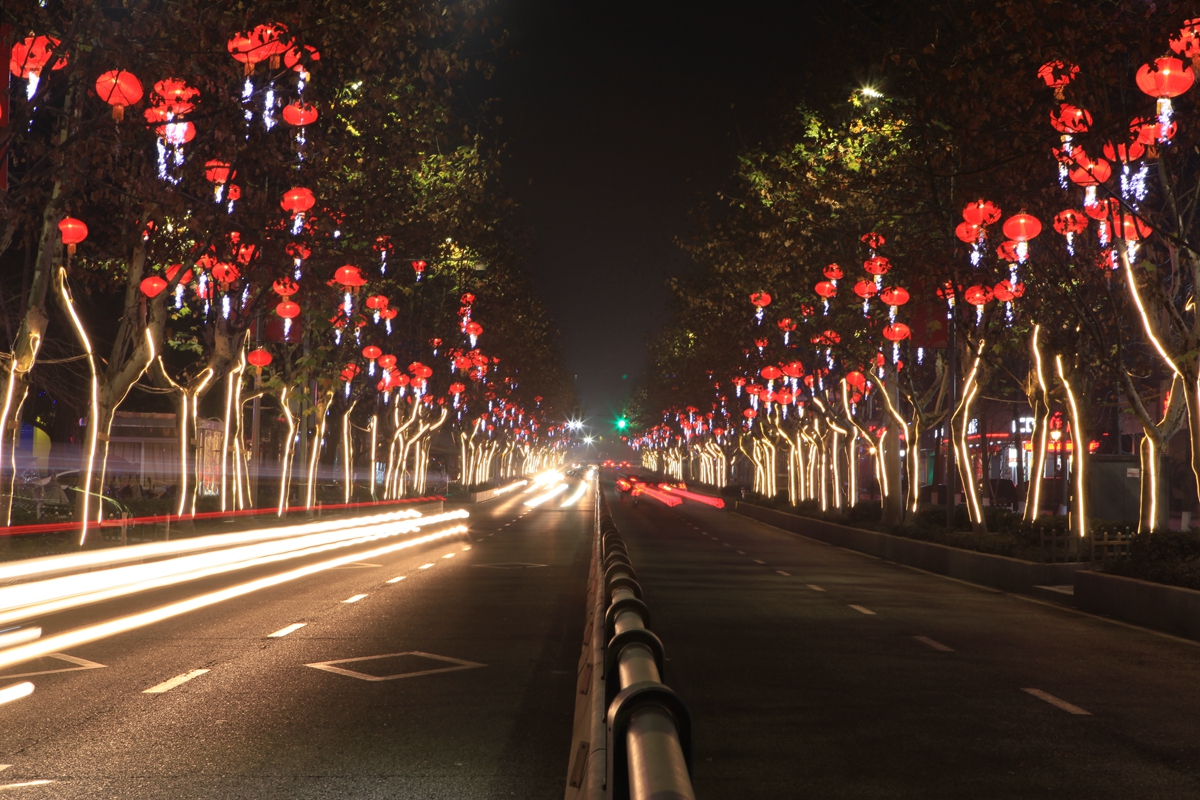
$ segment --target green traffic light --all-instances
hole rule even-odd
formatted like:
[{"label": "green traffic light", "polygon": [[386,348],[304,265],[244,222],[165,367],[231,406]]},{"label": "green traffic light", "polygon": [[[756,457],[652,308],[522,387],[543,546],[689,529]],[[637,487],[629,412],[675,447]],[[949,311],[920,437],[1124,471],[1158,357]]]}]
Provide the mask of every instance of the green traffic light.
[{"label": "green traffic light", "polygon": [[627,419],[622,417],[617,420],[617,427],[619,430],[623,430],[627,427],[628,423]]}]

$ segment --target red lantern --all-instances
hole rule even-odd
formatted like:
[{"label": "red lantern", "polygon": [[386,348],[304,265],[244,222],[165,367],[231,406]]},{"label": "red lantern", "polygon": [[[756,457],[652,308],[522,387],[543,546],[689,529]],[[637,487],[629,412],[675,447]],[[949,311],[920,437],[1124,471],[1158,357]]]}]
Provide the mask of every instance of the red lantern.
[{"label": "red lantern", "polygon": [[1058,110],[1050,112],[1051,125],[1061,133],[1068,135],[1087,132],[1093,121],[1092,117],[1089,112],[1069,104],[1063,103]]},{"label": "red lantern", "polygon": [[883,303],[889,306],[900,306],[905,304],[910,300],[910,295],[908,291],[901,287],[885,287],[880,293],[880,298]]},{"label": "red lantern", "polygon": [[303,104],[297,101],[290,103],[283,108],[282,117],[287,124],[298,127],[310,124],[318,119],[318,112],[315,107]]},{"label": "red lantern", "polygon": [[1069,174],[1071,180],[1078,185],[1086,187],[1099,185],[1105,182],[1111,177],[1112,171],[1108,162],[1103,159],[1090,160],[1080,149],[1076,162],[1080,165],[1071,170]]},{"label": "red lantern", "polygon": [[1016,262],[1020,260],[1020,256],[1017,247],[1018,243],[1012,240],[1007,240],[997,247],[997,254],[1000,259],[1009,262]]},{"label": "red lantern", "polygon": [[347,364],[341,372],[341,376],[344,381],[349,382],[353,380],[355,376],[361,372],[360,368],[355,364]]},{"label": "red lantern", "polygon": [[365,303],[367,307],[373,310],[382,310],[387,308],[389,304],[389,301],[387,297],[382,295],[374,295],[369,297],[368,297]]},{"label": "red lantern", "polygon": [[345,288],[355,288],[363,285],[367,282],[362,276],[358,267],[351,265],[345,265],[335,270],[334,280]]},{"label": "red lantern", "polygon": [[[40,76],[52,56],[50,49],[58,47],[61,43],[59,39],[45,36],[32,36],[12,45],[9,69],[12,74],[21,79]],[[63,69],[67,64],[67,56],[63,54],[57,56],[51,70]]]},{"label": "red lantern", "polygon": [[1129,214],[1125,214],[1117,218],[1121,220],[1114,227],[1114,237],[1127,241],[1135,241],[1149,237],[1153,230],[1149,225],[1139,218]]},{"label": "red lantern", "polygon": [[[1119,199],[1110,197],[1090,204],[1085,204],[1084,210],[1088,217],[1098,220],[1105,220],[1121,213],[1121,203]],[[1085,229],[1087,224],[1085,219],[1084,224]],[[1072,215],[1077,212],[1071,211]]]},{"label": "red lantern", "polygon": [[965,243],[970,244],[978,243],[981,226],[972,224],[967,222],[962,222],[956,228],[955,233],[958,238]]},{"label": "red lantern", "polygon": [[996,223],[1000,218],[1002,210],[989,200],[980,199],[967,205],[963,211],[963,217],[967,224],[980,227]]},{"label": "red lantern", "polygon": [[799,361],[792,361],[782,366],[781,369],[784,374],[789,377],[798,379],[804,375],[804,369],[803,364]]},{"label": "red lantern", "polygon": [[383,354],[380,348],[374,345],[368,345],[362,349],[362,353],[363,357],[369,360],[374,360],[378,358]]},{"label": "red lantern", "polygon": [[1089,224],[1088,219],[1073,209],[1066,209],[1057,214],[1054,219],[1054,227],[1057,232],[1063,235],[1071,235],[1081,233],[1087,229]]},{"label": "red lantern", "polygon": [[743,416],[748,420],[753,420],[757,415],[757,411],[752,408],[748,408],[743,411]]},{"label": "red lantern", "polygon": [[240,273],[238,269],[235,265],[223,262],[217,262],[212,269],[212,275],[220,284],[227,285],[235,281],[240,277]]},{"label": "red lantern", "polygon": [[393,307],[386,309],[380,311],[380,315],[382,319],[389,320],[395,319],[398,315],[398,309]]},{"label": "red lantern", "polygon": [[285,319],[293,319],[300,315],[301,309],[299,305],[290,301],[282,301],[275,308],[277,315]]},{"label": "red lantern", "polygon": [[886,241],[882,235],[876,232],[870,232],[861,236],[860,240],[873,250],[875,250],[882,246]]},{"label": "red lantern", "polygon": [[159,276],[151,276],[142,280],[140,284],[140,290],[147,298],[153,298],[160,294],[168,285],[168,282]]},{"label": "red lantern", "polygon": [[1128,144],[1116,144],[1109,142],[1103,146],[1103,153],[1106,158],[1111,161],[1132,162],[1141,158],[1145,153],[1145,147],[1139,140],[1135,140]]},{"label": "red lantern", "polygon": [[180,116],[195,110],[192,102],[200,93],[198,89],[189,86],[182,80],[174,78],[167,78],[154,83],[154,92],[161,99],[159,104],[166,111],[175,116]]},{"label": "red lantern", "polygon": [[830,281],[823,281],[816,284],[815,289],[816,294],[826,299],[830,299],[836,296],[837,292],[837,286]]},{"label": "red lantern", "polygon": [[[168,281],[173,281],[182,268],[182,264],[176,264],[169,267],[165,272]],[[180,286],[191,282],[194,276],[192,270],[188,268],[177,282]]]},{"label": "red lantern", "polygon": [[96,81],[95,90],[100,99],[112,106],[112,119],[118,121],[123,120],[125,107],[134,105],[140,101],[143,95],[143,88],[139,80],[133,74],[123,70],[111,70],[102,74]]},{"label": "red lantern", "polygon": [[449,393],[456,396],[462,393],[466,390],[466,386],[461,383],[457,382],[449,385]]},{"label": "red lantern", "polygon": [[832,263],[825,267],[823,272],[825,277],[829,280],[832,281],[840,280],[844,274],[843,270],[837,263]]},{"label": "red lantern", "polygon": [[868,273],[874,275],[884,275],[890,270],[891,266],[890,262],[886,257],[876,256],[865,260],[863,267]]},{"label": "red lantern", "polygon": [[793,402],[794,398],[793,394],[789,391],[783,390],[776,393],[773,396],[774,401],[784,405],[789,405]]},{"label": "red lantern", "polygon": [[975,306],[982,306],[992,300],[992,293],[989,288],[981,285],[974,285],[967,288],[964,292],[964,300],[968,303]]},{"label": "red lantern", "polygon": [[302,187],[296,187],[289,190],[283,194],[280,204],[283,209],[290,212],[294,215],[305,211],[313,207],[315,203],[315,197],[310,189]]},{"label": "red lantern", "polygon": [[260,370],[272,363],[273,358],[270,352],[262,348],[258,348],[247,353],[247,361]]},{"label": "red lantern", "polygon": [[427,266],[426,262],[422,260],[411,261],[412,267],[418,281],[421,277]]},{"label": "red lantern", "polygon": [[787,333],[796,330],[796,323],[790,318],[783,318],[777,323],[777,327],[783,332]]},{"label": "red lantern", "polygon": [[1038,77],[1042,78],[1048,88],[1056,89],[1056,97],[1061,98],[1061,90],[1075,78],[1079,71],[1079,66],[1059,60],[1044,63],[1038,70]]},{"label": "red lantern", "polygon": [[468,335],[477,337],[483,333],[483,327],[477,322],[473,321],[468,323],[464,328],[464,330]]},{"label": "red lantern", "polygon": [[760,374],[765,380],[772,381],[778,379],[783,375],[781,371],[777,366],[769,365],[760,370]]},{"label": "red lantern", "polygon": [[764,308],[770,304],[772,300],[772,298],[770,294],[766,292],[755,292],[750,295],[750,302],[755,306],[759,308]]},{"label": "red lantern", "polygon": [[867,382],[866,376],[857,371],[852,371],[845,376],[846,383],[862,392],[866,390]]},{"label": "red lantern", "polygon": [[832,330],[826,330],[819,334],[813,337],[811,341],[815,344],[830,346],[840,343],[841,339],[840,334]]},{"label": "red lantern", "polygon": [[301,47],[293,47],[284,54],[284,63],[287,67],[292,69],[297,72],[307,71],[304,66],[303,61],[315,62],[320,60],[320,53],[316,48],[310,45],[304,45]]},{"label": "red lantern", "polygon": [[[1172,121],[1164,125],[1156,119],[1146,119],[1138,118],[1131,121],[1130,128],[1131,132],[1139,143],[1150,147],[1160,140],[1167,141],[1174,137],[1177,129],[1176,123]],[[1153,158],[1153,150],[1149,153]]]},{"label": "red lantern", "polygon": [[1153,65],[1147,64],[1140,67],[1136,75],[1136,81],[1139,89],[1149,96],[1162,100],[1178,96],[1188,91],[1195,81],[1195,75],[1191,67],[1187,66],[1179,59],[1171,57],[1163,57],[1155,60]]},{"label": "red lantern", "polygon": [[299,285],[294,281],[289,278],[282,278],[274,281],[272,285],[273,291],[282,297],[287,298],[299,291]]},{"label": "red lantern", "polygon": [[415,362],[409,365],[409,372],[419,378],[428,378],[433,375],[433,370],[429,367],[419,362]]},{"label": "red lantern", "polygon": [[859,280],[854,287],[854,292],[861,298],[868,300],[876,294],[878,289],[873,281],[867,280]]},{"label": "red lantern", "polygon": [[1024,212],[1011,217],[1004,223],[1003,232],[1008,238],[1019,242],[1028,242],[1040,234],[1042,225],[1037,218]]},{"label": "red lantern", "polygon": [[909,327],[903,323],[894,323],[885,327],[883,331],[883,336],[890,341],[894,342],[898,342],[911,337],[911,331]]},{"label": "red lantern", "polygon": [[473,304],[476,300],[476,296],[471,293],[465,293],[460,297],[460,302],[465,306],[469,306]]},{"label": "red lantern", "polygon": [[68,254],[74,254],[76,251],[76,245],[86,239],[88,234],[88,229],[85,223],[78,219],[70,217],[64,217],[58,224],[61,234],[62,241],[67,247]]}]

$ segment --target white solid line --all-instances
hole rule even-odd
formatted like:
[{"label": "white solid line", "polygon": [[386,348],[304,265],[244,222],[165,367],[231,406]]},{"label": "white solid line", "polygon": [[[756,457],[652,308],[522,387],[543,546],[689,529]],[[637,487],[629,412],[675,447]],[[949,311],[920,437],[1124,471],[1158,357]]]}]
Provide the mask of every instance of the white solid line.
[{"label": "white solid line", "polygon": [[1022,690],[1027,693],[1061,709],[1073,715],[1086,715],[1091,716],[1090,712],[1036,688],[1023,688]]},{"label": "white solid line", "polygon": [[754,563],[761,565],[765,565],[764,561],[757,559],[753,559]]},{"label": "white solid line", "polygon": [[423,565],[422,565],[417,569],[425,570],[433,567],[436,565],[433,563],[428,563]]},{"label": "white solid line", "polygon": [[821,587],[816,585],[808,584],[806,587],[818,592],[825,592],[826,590]]},{"label": "white solid line", "polygon": [[301,628],[306,626],[307,623],[293,623],[273,633],[269,634],[267,638],[281,638]]},{"label": "white solid line", "polygon": [[776,570],[776,573],[780,575],[789,577],[792,575],[791,574],[785,571],[780,570]]},{"label": "white solid line", "polygon": [[34,690],[34,684],[28,681],[18,683],[8,686],[0,690],[0,705],[2,705],[28,696],[32,694]]},{"label": "white solid line", "polygon": [[150,694],[160,694],[168,691],[193,679],[211,671],[207,669],[196,669],[173,678],[143,691],[143,693]]},{"label": "white solid line", "polygon": [[394,584],[404,580],[407,576],[397,576],[386,581],[387,584]]},{"label": "white solid line", "polygon": [[343,604],[355,603],[367,597],[367,594],[356,594],[342,601]]},{"label": "white solid line", "polygon": [[953,648],[951,648],[936,641],[928,637],[920,636],[914,636],[913,638],[935,650],[945,652],[954,652]]},{"label": "white solid line", "polygon": [[444,555],[443,558],[446,559],[452,558],[457,554],[452,552]]},{"label": "white solid line", "polygon": [[0,791],[29,787],[47,785],[56,781],[43,779],[41,780],[36,780],[10,784],[0,785]]},{"label": "white solid line", "polygon": [[849,607],[854,609],[866,615],[876,615],[875,612],[860,605],[850,604]]}]

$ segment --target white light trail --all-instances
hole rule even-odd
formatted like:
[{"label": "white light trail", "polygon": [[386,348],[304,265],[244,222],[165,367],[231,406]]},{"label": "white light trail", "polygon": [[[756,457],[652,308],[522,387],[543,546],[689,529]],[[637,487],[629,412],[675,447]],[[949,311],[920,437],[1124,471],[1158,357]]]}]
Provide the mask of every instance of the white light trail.
[{"label": "white light trail", "polygon": [[564,508],[572,506],[580,500],[588,487],[586,480],[580,482],[575,492],[565,500],[563,502],[560,506]]},{"label": "white light trail", "polygon": [[21,683],[16,684],[0,689],[0,705],[2,705],[28,696],[32,694],[35,687],[31,682],[26,681]]},{"label": "white light trail", "polygon": [[566,490],[568,486],[564,481],[547,492],[525,502],[524,505],[528,507],[537,507],[541,505]]},{"label": "white light trail", "polygon": [[0,665],[1,669],[143,627],[228,600],[361,560],[379,557],[394,552],[467,532],[467,526],[460,524],[415,538],[393,543],[364,552],[356,552],[193,597],[151,609],[53,635],[32,643],[0,651]]}]

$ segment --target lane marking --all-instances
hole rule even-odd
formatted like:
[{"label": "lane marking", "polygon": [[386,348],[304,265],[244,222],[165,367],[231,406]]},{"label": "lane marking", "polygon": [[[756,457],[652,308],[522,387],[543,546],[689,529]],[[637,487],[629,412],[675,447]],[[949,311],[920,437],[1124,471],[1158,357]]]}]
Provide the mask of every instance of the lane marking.
[{"label": "lane marking", "polygon": [[10,768],[13,765],[9,764],[0,764],[0,771],[3,771]]},{"label": "lane marking", "polygon": [[[366,681],[376,682],[408,678],[485,667],[485,664],[418,651],[408,651],[408,652],[344,659],[306,664],[305,666]],[[452,666],[418,670],[383,676],[372,675],[333,665],[354,663],[399,657],[413,656],[438,662],[451,664]]]},{"label": "lane marking", "polygon": [[1036,688],[1022,688],[1023,691],[1033,696],[1059,708],[1073,715],[1082,715],[1091,716],[1090,712]]},{"label": "lane marking", "polygon": [[789,577],[791,576],[791,574],[785,571],[779,570],[774,571],[779,575]]},{"label": "lane marking", "polygon": [[385,582],[388,584],[394,584],[404,580],[407,576],[398,576],[390,579]]},{"label": "lane marking", "polygon": [[732,546],[727,543],[724,543],[723,541],[722,546],[726,547],[730,547]]},{"label": "lane marking", "polygon": [[953,648],[951,648],[936,641],[928,637],[920,636],[914,636],[913,638],[935,650],[943,652],[954,652]]},{"label": "lane marking", "polygon": [[739,550],[734,551],[738,554],[743,555],[747,554],[745,552],[740,550]]},{"label": "lane marking", "polygon": [[447,559],[455,557],[456,553],[452,552],[444,555],[442,558]]},{"label": "lane marking", "polygon": [[753,559],[754,563],[761,565],[765,565],[765,562],[761,560],[757,559]]},{"label": "lane marking", "polygon": [[293,623],[270,634],[269,634],[267,638],[281,638],[289,634],[306,626],[308,623]]},{"label": "lane marking", "polygon": [[196,669],[173,678],[143,691],[146,694],[159,694],[164,693],[209,672],[209,669]]},{"label": "lane marking", "polygon": [[41,779],[43,780],[36,780],[10,784],[0,785],[0,791],[3,791],[28,787],[47,785],[56,782],[53,780]]},{"label": "lane marking", "polygon": [[472,545],[466,545],[461,548],[463,552],[464,551],[468,551],[472,549]]},{"label": "lane marking", "polygon": [[355,603],[367,597],[367,594],[356,594],[342,601],[343,604],[350,604]]},{"label": "lane marking", "polygon": [[103,668],[107,666],[95,662],[61,653],[54,653],[46,656],[46,657],[76,665],[69,668],[46,670],[16,674],[6,674],[0,675],[0,680],[60,673],[80,671]]},{"label": "lane marking", "polygon": [[850,604],[849,607],[858,611],[863,614],[868,615],[875,615],[877,613],[860,605]]},{"label": "lane marking", "polygon": [[424,570],[434,567],[436,565],[433,563],[429,563],[422,565],[417,569]]}]

